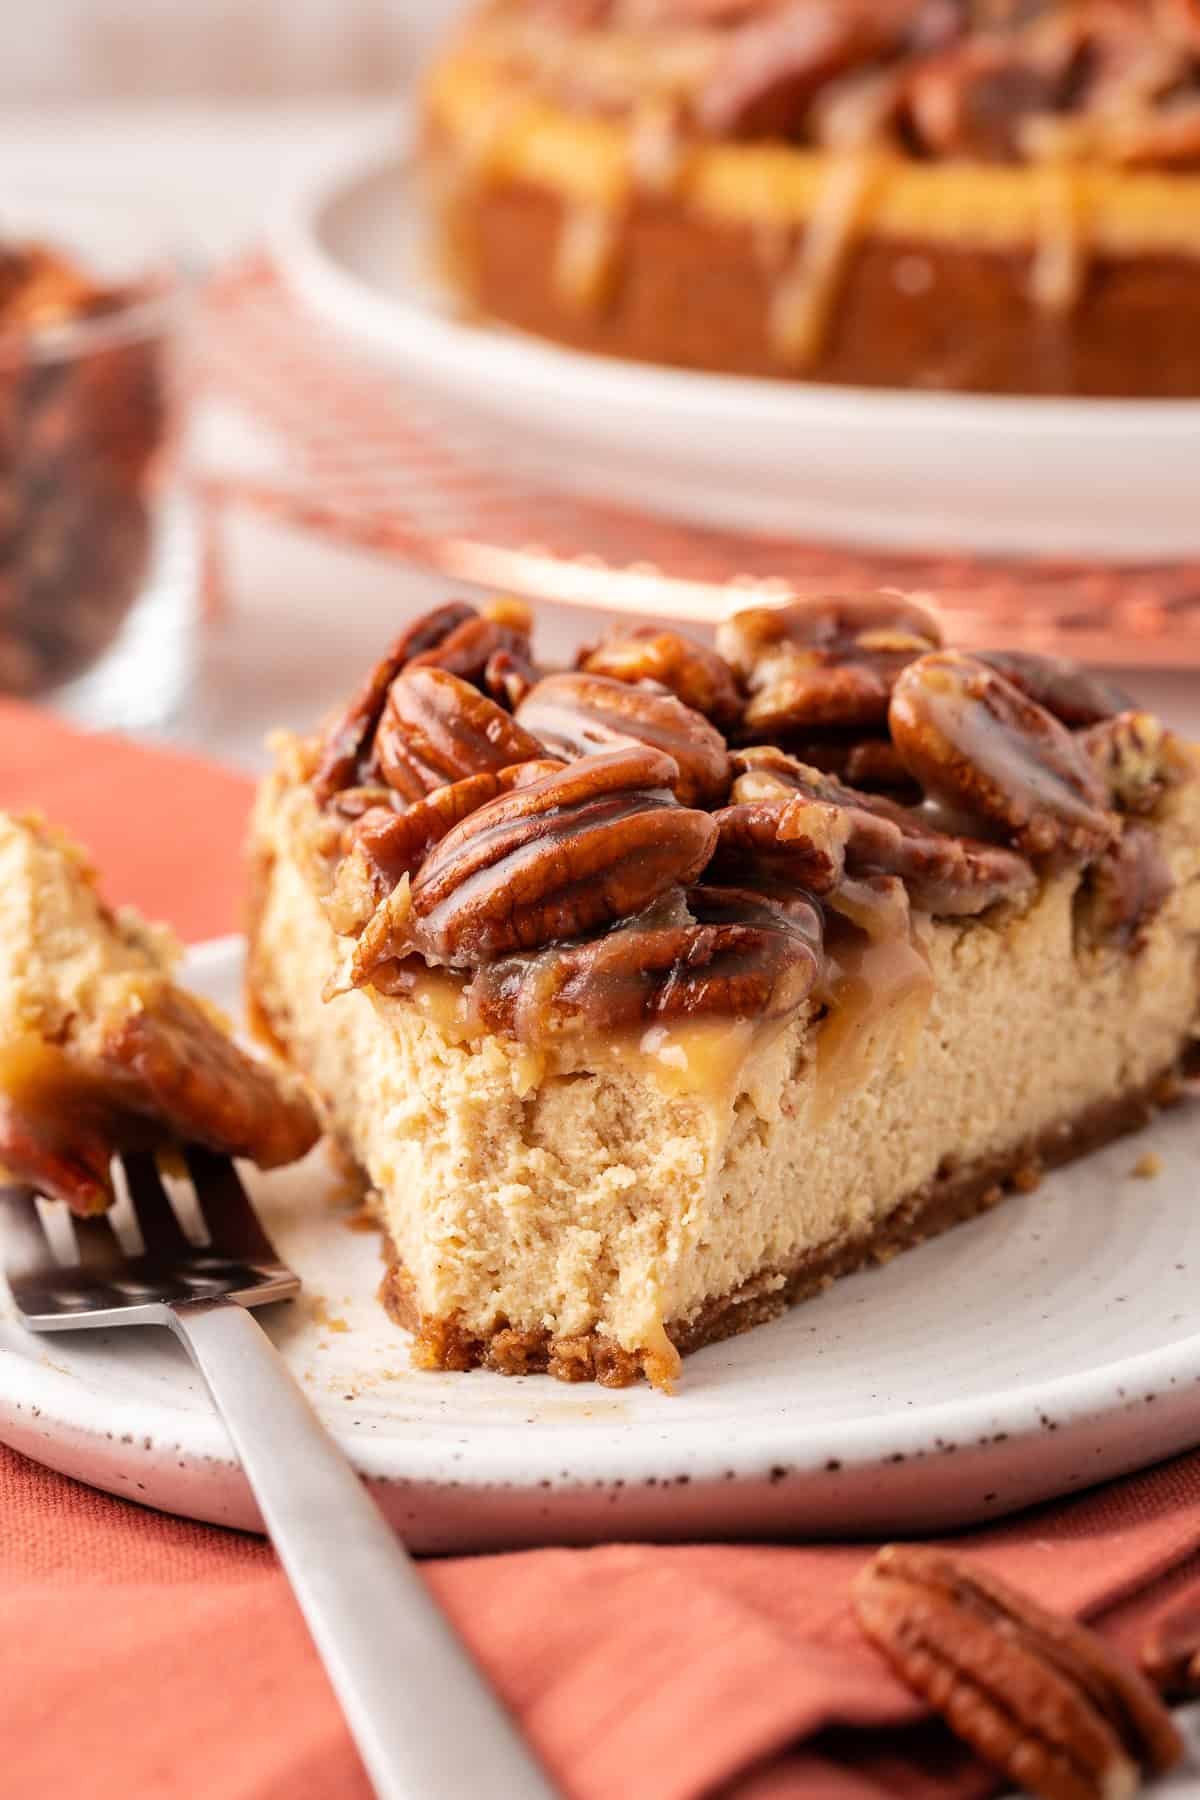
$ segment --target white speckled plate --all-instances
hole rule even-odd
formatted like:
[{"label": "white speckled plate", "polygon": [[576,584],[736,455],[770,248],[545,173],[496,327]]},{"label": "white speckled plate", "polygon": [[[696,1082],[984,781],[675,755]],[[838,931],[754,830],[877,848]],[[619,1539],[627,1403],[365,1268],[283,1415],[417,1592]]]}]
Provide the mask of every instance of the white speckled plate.
[{"label": "white speckled plate", "polygon": [[[676,1397],[474,1373],[434,1375],[409,1369],[406,1339],[375,1303],[380,1266],[375,1235],[349,1230],[323,1150],[300,1168],[253,1181],[275,1242],[304,1278],[305,1296],[266,1321],[314,1402],[411,1544],[430,1550],[613,1537],[888,1533],[976,1520],[1146,1464],[1200,1441],[1200,1326],[1195,1299],[1200,1256],[1200,1098],[1159,1119],[1140,1139],[1126,1140],[883,1269],[848,1279],[779,1322],[688,1358]],[[255,1508],[197,1376],[164,1330],[33,1338],[15,1322],[6,1297],[0,1316],[0,1438],[38,1460],[101,1487],[177,1513],[255,1528]],[[230,938],[194,950],[186,969],[193,984],[232,1009],[238,1002],[241,944]],[[1133,1165],[1150,1149],[1162,1160],[1153,1180],[1132,1176]]]}]

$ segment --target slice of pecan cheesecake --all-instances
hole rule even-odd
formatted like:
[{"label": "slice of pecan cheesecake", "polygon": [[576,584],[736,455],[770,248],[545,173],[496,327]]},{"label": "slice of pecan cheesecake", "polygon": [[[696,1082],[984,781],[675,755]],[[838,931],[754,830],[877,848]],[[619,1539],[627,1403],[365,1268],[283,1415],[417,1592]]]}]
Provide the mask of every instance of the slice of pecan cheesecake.
[{"label": "slice of pecan cheesecake", "polygon": [[166,928],[147,925],[130,908],[114,911],[100,898],[93,869],[83,852],[37,817],[0,816],[0,1179],[30,1184],[83,1216],[105,1210],[115,1198],[110,1165],[114,1154],[195,1145],[272,1167],[299,1159],[315,1142],[320,1129],[311,1103],[294,1074],[246,1053],[217,1009],[176,984],[171,973],[179,952]]},{"label": "slice of pecan cheesecake", "polygon": [[971,657],[943,647],[936,616],[912,599],[881,593],[741,612],[718,632],[719,653],[665,629],[620,627],[565,672],[538,669],[521,608],[448,605],[409,628],[323,735],[282,739],[252,828],[256,888],[248,980],[257,1023],[309,1078],[372,1190],[390,1261],[382,1295],[426,1366],[670,1384],[683,1352],[766,1319],[841,1274],[975,1213],[1039,1171],[1139,1123],[1176,1090],[1200,1012],[1200,757],[1105,682],[1070,664],[1016,652]]}]

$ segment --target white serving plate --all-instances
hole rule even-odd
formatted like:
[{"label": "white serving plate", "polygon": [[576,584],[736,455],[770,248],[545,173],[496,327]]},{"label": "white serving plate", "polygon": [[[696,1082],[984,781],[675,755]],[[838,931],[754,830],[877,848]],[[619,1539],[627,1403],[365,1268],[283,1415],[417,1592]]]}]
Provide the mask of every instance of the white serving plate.
[{"label": "white serving plate", "polygon": [[274,255],[292,291],[317,318],[391,368],[407,395],[437,400],[454,426],[468,425],[482,453],[556,488],[694,522],[744,531],[887,547],[1152,559],[1200,554],[1196,472],[1200,459],[1200,402],[1119,402],[979,397],[824,386],[684,372],[574,353],[506,329],[462,321],[427,271],[415,178],[406,151],[392,147],[324,178],[281,212],[273,231]]},{"label": "white serving plate", "polygon": [[[1141,1139],[1127,1140],[880,1270],[847,1279],[778,1322],[687,1358],[678,1394],[561,1385],[548,1378],[423,1373],[409,1368],[406,1338],[377,1306],[378,1240],[350,1228],[323,1150],[295,1170],[250,1179],[273,1238],[306,1283],[304,1297],[265,1316],[271,1332],[320,1412],[411,1544],[425,1551],[609,1539],[889,1534],[978,1520],[1145,1465],[1200,1441],[1200,1338],[1194,1298],[1200,1259],[1200,1098],[1159,1119]],[[0,1438],[40,1462],[100,1487],[175,1513],[256,1530],[257,1511],[197,1375],[165,1329],[33,1337],[15,1321],[6,1293],[0,1311]],[[197,989],[236,1010],[241,976],[241,941],[227,938],[193,950],[185,974]],[[1132,1164],[1150,1147],[1162,1157],[1163,1172],[1151,1182],[1131,1177]]]}]

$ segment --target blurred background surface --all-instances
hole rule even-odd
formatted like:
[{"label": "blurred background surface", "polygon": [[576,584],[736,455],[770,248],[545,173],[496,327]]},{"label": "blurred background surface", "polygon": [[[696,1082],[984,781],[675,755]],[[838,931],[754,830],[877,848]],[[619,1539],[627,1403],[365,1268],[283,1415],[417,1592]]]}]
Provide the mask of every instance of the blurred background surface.
[{"label": "blurred background surface", "polygon": [[433,36],[456,9],[456,0],[291,0],[282,8],[268,0],[45,0],[37,8],[10,4],[0,8],[0,101],[92,101],[171,97],[250,97],[390,93],[411,76]]},{"label": "blurred background surface", "polygon": [[[59,239],[96,264],[160,253],[175,253],[203,274],[257,245],[278,202],[327,167],[399,131],[406,96],[435,38],[451,25],[464,0],[291,0],[283,9],[269,0],[45,0],[32,8],[0,4],[0,230]],[[264,734],[273,725],[305,727],[354,684],[405,615],[446,595],[448,583],[419,570],[235,508],[222,523],[218,546],[223,607],[200,635],[188,697],[170,727],[176,741],[246,767],[262,766]],[[549,605],[541,610],[540,637],[546,659],[566,658],[572,645],[598,633],[598,615]],[[1138,693],[1181,723],[1195,722],[1196,677],[1179,671],[1138,677]],[[204,424],[217,453],[231,436],[227,420]]]}]

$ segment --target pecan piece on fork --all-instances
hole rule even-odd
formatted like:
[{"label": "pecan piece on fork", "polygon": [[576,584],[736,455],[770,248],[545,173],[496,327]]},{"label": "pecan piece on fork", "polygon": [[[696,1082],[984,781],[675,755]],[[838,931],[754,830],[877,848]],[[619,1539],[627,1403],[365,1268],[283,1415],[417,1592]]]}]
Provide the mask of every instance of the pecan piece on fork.
[{"label": "pecan piece on fork", "polygon": [[632,745],[609,754],[584,758],[498,796],[462,818],[429,852],[412,884],[408,906],[399,887],[363,932],[354,959],[355,982],[367,981],[382,964],[415,950],[432,962],[468,968],[505,955],[587,935],[643,908],[675,886],[691,884],[710,860],[719,829],[709,813],[681,807],[671,790],[679,772],[670,757],[643,745]]},{"label": "pecan piece on fork", "polygon": [[859,1625],[904,1682],[922,1696],[981,1757],[1021,1787],[1048,1800],[1118,1800],[1137,1791],[1140,1768],[1159,1773],[1173,1766],[1183,1754],[1182,1742],[1158,1696],[1138,1671],[1089,1628],[1049,1611],[1009,1584],[973,1564],[916,1546],[890,1545],[879,1551],[854,1582],[853,1603]]},{"label": "pecan piece on fork", "polygon": [[1139,1663],[1143,1672],[1157,1689],[1171,1700],[1200,1698],[1200,1586],[1194,1586],[1177,1599],[1156,1622],[1143,1642],[1139,1654]]}]

